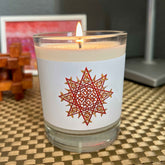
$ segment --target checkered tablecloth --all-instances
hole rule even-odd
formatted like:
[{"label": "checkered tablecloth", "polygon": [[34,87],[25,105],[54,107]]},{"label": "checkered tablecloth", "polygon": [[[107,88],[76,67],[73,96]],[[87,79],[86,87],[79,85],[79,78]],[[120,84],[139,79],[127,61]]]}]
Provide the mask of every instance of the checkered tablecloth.
[{"label": "checkered tablecloth", "polygon": [[135,165],[139,164],[152,165],[165,165],[165,86],[156,88],[152,88],[127,81],[124,82],[124,90],[121,123],[121,131],[117,139],[113,144],[98,152],[86,153],[79,154],[61,150],[51,145],[45,135],[40,93],[38,79],[36,76],[33,81],[33,89],[25,91],[25,99],[19,101],[15,101],[11,93],[7,93],[3,94],[3,101],[0,102],[0,165],[20,165],[27,164],[31,165],[35,164],[66,165],[101,164],[106,165]]}]

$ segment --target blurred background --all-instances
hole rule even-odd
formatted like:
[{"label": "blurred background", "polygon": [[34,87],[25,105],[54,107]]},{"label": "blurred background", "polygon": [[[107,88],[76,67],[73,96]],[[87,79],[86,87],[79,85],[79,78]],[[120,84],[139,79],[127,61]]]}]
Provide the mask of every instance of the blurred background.
[{"label": "blurred background", "polygon": [[[137,57],[144,56],[145,41],[146,21],[146,9],[147,1],[145,0],[84,0],[34,0],[36,1],[28,0],[0,0],[0,16],[7,15],[42,15],[73,14],[87,14],[87,30],[123,30],[128,32],[127,58],[132,57]],[[165,58],[165,48],[164,44],[165,34],[165,20],[164,18],[165,12],[164,8],[165,4],[165,0],[156,0],[156,22],[155,45],[155,57]]]}]

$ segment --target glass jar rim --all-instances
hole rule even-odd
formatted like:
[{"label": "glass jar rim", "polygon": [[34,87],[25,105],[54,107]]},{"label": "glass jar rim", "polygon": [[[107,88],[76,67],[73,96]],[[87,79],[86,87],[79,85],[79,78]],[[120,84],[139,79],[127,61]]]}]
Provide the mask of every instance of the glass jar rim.
[{"label": "glass jar rim", "polygon": [[[127,32],[123,31],[113,30],[93,30],[91,31],[83,31],[83,34],[88,34],[86,35],[82,35],[83,39],[94,39],[109,38],[116,37],[120,36],[127,35]],[[69,31],[67,32],[58,32],[42,33],[34,34],[33,37],[35,39],[51,39],[58,40],[56,39],[61,40],[72,40],[76,39],[81,38],[80,36],[76,36],[76,32]],[[70,35],[67,35],[68,34]]]}]

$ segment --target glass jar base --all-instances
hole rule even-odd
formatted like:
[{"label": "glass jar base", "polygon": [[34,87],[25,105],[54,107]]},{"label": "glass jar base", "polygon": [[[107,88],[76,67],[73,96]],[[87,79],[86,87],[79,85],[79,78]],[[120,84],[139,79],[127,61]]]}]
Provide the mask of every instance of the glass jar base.
[{"label": "glass jar base", "polygon": [[105,148],[109,145],[117,138],[120,128],[119,129],[120,121],[117,122],[117,123],[108,129],[94,133],[86,134],[72,134],[61,132],[56,130],[52,127],[46,121],[45,124],[46,134],[49,141],[55,146],[63,150],[67,150],[68,151],[81,153],[82,152],[92,152],[97,151],[101,149]]}]

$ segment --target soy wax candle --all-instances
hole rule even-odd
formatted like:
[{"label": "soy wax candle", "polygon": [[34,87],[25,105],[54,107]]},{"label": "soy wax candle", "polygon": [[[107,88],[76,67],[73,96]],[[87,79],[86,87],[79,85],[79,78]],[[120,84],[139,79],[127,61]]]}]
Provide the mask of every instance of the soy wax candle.
[{"label": "soy wax candle", "polygon": [[77,36],[74,32],[60,33],[48,33],[33,35],[37,59],[41,94],[43,111],[46,133],[49,140],[52,144],[62,149],[75,152],[89,152],[98,150],[104,148],[113,142],[117,137],[119,130],[122,100],[125,57],[126,41],[127,33],[120,31],[91,31],[81,32],[81,27],[79,32],[77,32]]}]

